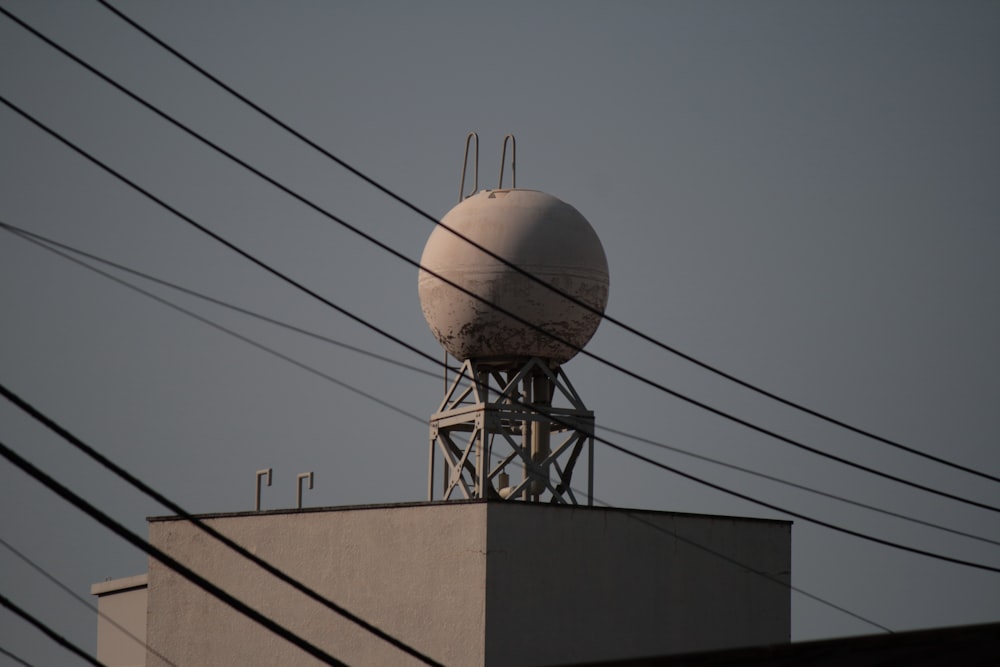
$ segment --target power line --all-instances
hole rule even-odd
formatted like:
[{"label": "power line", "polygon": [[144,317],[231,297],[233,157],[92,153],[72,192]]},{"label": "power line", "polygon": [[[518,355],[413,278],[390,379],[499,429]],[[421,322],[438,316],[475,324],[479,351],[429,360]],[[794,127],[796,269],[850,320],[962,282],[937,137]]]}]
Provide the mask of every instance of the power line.
[{"label": "power line", "polygon": [[[86,252],[74,247],[28,231],[0,220],[1,227],[48,251],[130,289],[279,358],[422,424],[427,423],[424,419],[327,374],[180,306],[118,278],[46,245],[51,244],[64,250],[113,267],[226,308],[230,308],[329,343],[343,347],[436,378],[434,374],[396,360],[366,351],[249,311],[225,302]],[[999,541],[857,501],[700,454],[611,427],[598,425],[599,429],[662,449],[731,469],[810,493],[903,520],[975,540],[1000,546]]]},{"label": "power line", "polygon": [[610,441],[595,435],[595,440],[617,451],[635,459],[730,495],[763,507],[845,534],[886,546],[940,560],[1000,574],[1000,568],[973,562],[927,551],[863,533],[802,514],[752,497],[743,493],[703,479],[628,449]]},{"label": "power line", "polygon": [[[191,218],[126,177],[42,123],[0,94],[0,101],[30,122],[46,132],[83,157],[148,198],[196,229],[220,243],[264,270],[337,311],[346,317],[404,347],[414,353],[436,364],[440,363],[437,359],[416,347],[382,329],[329,300],[306,286],[274,268]],[[1,6],[0,13],[7,13]]]},{"label": "power line", "polygon": [[0,441],[0,455],[68,502],[87,514],[134,546],[140,549],[209,594],[326,664],[346,667],[346,665],[318,647],[228,593],[207,579],[196,573],[163,551],[144,540],[33,465]]},{"label": "power line", "polygon": [[[634,512],[626,512],[627,516],[653,529],[668,535],[691,546],[715,556],[773,582],[801,595],[882,630],[891,634],[895,633],[890,628],[859,614],[794,585],[766,572],[751,567],[731,557],[665,528],[643,518],[641,514]],[[598,501],[603,505],[610,507],[609,503]]]},{"label": "power line", "polygon": [[27,565],[36,571],[89,610],[94,612],[100,617],[150,652],[163,662],[172,667],[178,666],[146,643],[143,639],[139,638],[128,629],[103,612],[79,595],[69,587],[39,565],[33,560],[15,548],[4,539],[0,538],[0,544]]},{"label": "power line", "polygon": [[221,533],[184,509],[100,453],[0,383],[0,394],[89,457],[180,517],[190,522],[203,532],[310,598],[373,635],[426,664],[441,667],[437,662],[381,629],[325,597]]},{"label": "power line", "polygon": [[[55,642],[84,660],[97,667],[106,667],[105,665],[94,658],[60,634],[56,632],[51,628],[0,593],[0,604],[27,622],[35,627]],[[0,442],[0,448],[7,449]]]},{"label": "power line", "polygon": [[[727,420],[808,452],[920,490],[963,503],[1000,513],[1000,508],[936,489],[850,460],[805,444],[695,399],[571,343],[535,324],[493,303],[468,289],[421,265],[404,254],[324,209],[275,180],[168,115],[0,7],[0,11],[50,45],[120,91],[177,127],[304,204],[389,253],[519,322],[549,336],[555,341],[645,384]],[[262,268],[354,320],[435,363],[441,363],[429,355],[328,300],[243,250],[180,212],[96,158],[1,96],[0,101],[46,132],[109,173],[151,199],[201,231]]]},{"label": "power line", "polygon": [[209,80],[296,138],[394,200],[510,268],[563,298],[636,336],[701,368],[759,394],[814,417],[881,443],[955,469],[999,483],[1000,477],[950,461],[865,430],[786,398],[740,378],[663,342],[563,291],[443,223],[438,219],[310,139],[197,64],[105,0],[96,0],[125,22]]},{"label": "power line", "polygon": [[[1000,573],[1000,568],[967,561],[904,545],[856,531],[777,506],[677,469],[630,450],[604,438],[594,435],[595,440],[629,456],[713,489],[772,510],[780,512],[848,535],[912,553],[953,563]],[[75,446],[134,485],[142,484],[147,495],[157,493],[104,457],[5,387],[0,383],[0,393]],[[158,494],[154,498],[180,515],[187,513]],[[243,551],[247,557],[257,562],[259,558],[234,543],[231,548]],[[548,417],[558,423],[567,423],[560,416],[549,413]],[[517,401],[521,406],[538,409],[538,406],[531,406]],[[207,525],[201,529],[207,532],[215,532]],[[197,518],[186,515],[188,519],[198,524]],[[266,563],[260,562],[260,566],[271,571]],[[279,571],[273,572],[277,576],[284,575]],[[227,540],[223,535],[216,539]]]},{"label": "power line", "polygon": [[[418,367],[323,335],[259,313],[177,284],[85,251],[67,244],[0,220],[0,228],[22,236],[27,240],[33,239],[42,243],[36,244],[51,251],[45,244],[54,246],[105,265],[222,307],[326,343],[402,368],[436,379],[440,379],[439,375]],[[89,265],[81,264],[89,268]]]},{"label": "power line", "polygon": [[[330,382],[340,387],[370,400],[386,408],[422,424],[426,423],[424,419],[376,396],[314,368],[261,343],[161,297],[68,255],[54,248],[48,247],[43,242],[22,234],[12,226],[0,221],[0,226],[25,240],[125,287],[215,329],[238,339],[254,347]],[[213,302],[245,312],[250,313],[216,300],[211,298]],[[339,344],[331,339],[323,339],[327,342]],[[190,294],[198,294],[188,290],[179,288]],[[374,355],[384,360],[389,360],[379,355]],[[415,367],[409,367],[413,370],[421,371]],[[357,351],[362,352],[359,348],[351,347]],[[164,281],[156,281],[169,285]],[[297,329],[302,333],[308,333]]]},{"label": "power line", "polygon": [[10,652],[4,648],[0,646],[0,653],[10,658],[16,662],[27,667],[35,667],[29,663],[18,656]]},{"label": "power line", "polygon": [[[436,364],[444,363],[328,300],[254,257],[156,197],[25,112],[0,95],[0,101],[78,153],[162,206],[179,217],[270,272],[334,308],[342,313]],[[976,568],[1000,572],[1000,569],[898,544],[778,507],[670,467],[595,435],[595,440],[632,457],[723,492],[773,510],[781,512],[853,536],[914,553]],[[998,508],[940,491],[869,468],[800,443],[705,405],[708,410],[781,440],[866,471],[931,493],[990,510],[1000,512]],[[653,381],[644,378],[645,382],[662,387]],[[559,422],[554,415],[550,417]]]},{"label": "power line", "polygon": [[[682,541],[734,564],[747,569],[752,572],[819,602],[887,631],[892,632],[888,628],[847,609],[826,600],[816,595],[803,590],[779,579],[767,573],[758,570],[706,546],[675,533],[667,531],[660,527],[645,521],[633,513],[629,513],[629,515],[655,529],[670,535]],[[4,388],[0,386],[0,392],[4,392]],[[6,449],[0,442],[0,448]],[[7,455],[0,451],[6,457]],[[17,461],[13,462],[18,465]]]},{"label": "power line", "polygon": [[984,537],[889,510],[857,501],[812,487],[787,480],[758,471],[703,455],[614,428],[605,426],[597,425],[596,428],[642,443],[727,468],[803,491],[903,520],[975,540],[1000,546],[1000,541]]},{"label": "power line", "polygon": [[[640,513],[633,511],[625,510],[625,515],[655,530],[675,538],[711,555],[715,556],[764,578],[773,583],[854,618],[889,633],[894,633],[891,629],[879,623],[803,589],[766,572],[756,569],[721,552],[715,550],[701,543],[682,536],[675,532],[643,519]],[[608,508],[615,508],[609,502],[590,496],[595,503]],[[491,455],[501,462],[504,457],[491,451]],[[582,490],[571,486],[576,493],[582,495],[588,495]]]},{"label": "power line", "polygon": [[[698,548],[745,568],[776,583],[783,585],[796,592],[807,597],[853,617],[869,623],[874,626],[892,632],[885,627],[858,614],[824,599],[816,595],[781,580],[767,573],[761,572],[756,570],[706,546],[700,544],[676,534],[672,533],[667,533],[673,535],[678,539]],[[82,266],[98,273],[130,288],[136,289],[141,293],[169,306],[175,307],[179,310],[196,318],[205,323],[220,329],[226,332],[246,340],[240,335],[221,327],[217,327],[214,323],[176,306],[145,291],[116,279],[115,277],[99,270],[53,249],[45,246],[44,243],[36,242],[38,245]],[[344,384],[333,378],[292,360],[292,362],[298,366],[316,373],[323,377],[342,386]],[[641,518],[635,517],[640,521],[649,525],[653,528],[662,532],[668,532],[662,528],[653,524],[643,521]],[[279,353],[259,345],[257,346],[281,357],[281,358],[287,358]],[[11,225],[1,222],[0,224],[9,230],[16,229]],[[415,415],[408,415],[423,425],[424,421]],[[379,400],[367,395],[365,396],[377,401],[381,405],[386,406],[385,402]],[[64,244],[58,244],[62,247],[72,252],[74,249]],[[0,539],[0,542],[9,549],[14,549]],[[595,501],[610,506],[608,503],[595,498]],[[100,260],[95,256],[89,255],[90,258]],[[157,280],[157,281],[169,285],[169,283]],[[56,581],[56,583],[66,589],[63,585]],[[38,568],[34,564],[29,562],[32,566]],[[46,576],[52,577],[43,571]],[[24,555],[18,554],[20,556],[24,559]],[[254,341],[246,341],[252,344]],[[225,302],[219,302],[220,305]],[[76,597],[75,593],[71,593]],[[682,452],[684,450],[677,450]]]},{"label": "power line", "polygon": [[[168,557],[151,545],[146,543],[122,526],[94,508],[64,487],[21,458],[0,442],[0,454],[67,500],[134,544],[138,543],[146,545],[140,547],[172,569],[186,577],[186,573],[174,567]],[[669,535],[678,540],[704,551],[789,589],[888,632],[892,632],[889,628],[858,614],[790,584],[768,573],[756,569],[697,542],[647,521],[634,512],[627,512],[628,516],[656,530]],[[211,591],[195,583],[210,593]]]},{"label": "power line", "polygon": [[[290,278],[191,219],[99,160],[0,95],[1,102],[93,163],[203,232],[274,275],[302,290],[345,315],[436,364],[443,363],[328,300]],[[918,489],[967,504],[999,512],[999,508],[941,491],[858,464],[801,443],[690,398],[614,363],[583,350],[584,354],[647,384],[741,425],[787,443],[833,460]],[[787,510],[687,474],[631,451],[605,439],[594,437],[598,441],[633,457],[705,485],[754,503],[841,532],[889,546],[958,564],[1000,572],[995,568],[897,544]],[[450,284],[482,301],[482,298],[451,282]],[[497,310],[523,322],[524,320],[493,305]],[[391,249],[389,250],[410,262],[414,261]],[[324,213],[336,221],[346,224],[331,214]]]}]

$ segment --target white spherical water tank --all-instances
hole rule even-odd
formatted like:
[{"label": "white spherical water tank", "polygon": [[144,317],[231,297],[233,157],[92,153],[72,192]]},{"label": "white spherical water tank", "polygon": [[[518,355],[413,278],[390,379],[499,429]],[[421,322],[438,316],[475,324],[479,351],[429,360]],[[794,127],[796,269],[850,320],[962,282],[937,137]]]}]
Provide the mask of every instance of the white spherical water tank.
[{"label": "white spherical water tank", "polygon": [[[455,358],[510,366],[534,356],[560,364],[571,358],[591,339],[602,317],[579,306],[470,244],[439,225],[427,241],[420,265],[564,341],[567,345],[464,293],[422,269],[419,274],[419,294],[425,319],[441,345]],[[607,303],[609,282],[607,263],[601,242],[587,220],[573,207],[546,193],[525,189],[484,190],[457,204],[441,222],[516,266],[602,313]]]}]

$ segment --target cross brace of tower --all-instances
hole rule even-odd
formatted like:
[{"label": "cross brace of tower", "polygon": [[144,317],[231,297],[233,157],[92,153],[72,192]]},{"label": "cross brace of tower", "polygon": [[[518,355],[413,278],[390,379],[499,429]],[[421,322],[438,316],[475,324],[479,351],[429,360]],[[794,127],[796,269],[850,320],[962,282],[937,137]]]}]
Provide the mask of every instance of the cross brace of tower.
[{"label": "cross brace of tower", "polygon": [[447,500],[457,493],[466,499],[492,499],[540,501],[544,498],[553,503],[582,504],[570,485],[581,455],[586,448],[587,470],[587,506],[593,503],[594,412],[588,410],[561,367],[535,356],[516,366],[490,364],[483,361],[467,360],[451,382],[436,413],[431,416],[428,482],[428,500],[434,500],[435,473],[437,454],[442,456],[441,500]]}]

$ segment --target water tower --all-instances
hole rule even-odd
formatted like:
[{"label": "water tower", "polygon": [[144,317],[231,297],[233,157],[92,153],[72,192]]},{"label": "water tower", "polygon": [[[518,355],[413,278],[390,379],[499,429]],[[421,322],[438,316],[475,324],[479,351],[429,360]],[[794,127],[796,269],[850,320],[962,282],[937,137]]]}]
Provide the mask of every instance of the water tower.
[{"label": "water tower", "polygon": [[[498,499],[581,504],[570,485],[582,453],[587,449],[587,503],[592,504],[594,413],[586,408],[562,367],[587,343],[597,329],[608,298],[609,277],[604,249],[590,224],[575,208],[547,193],[516,187],[516,146],[512,134],[504,138],[498,188],[478,191],[478,135],[467,135],[459,203],[447,213],[428,239],[421,261],[419,294],[424,317],[446,354],[463,363],[451,380],[445,370],[445,395],[430,421],[428,500],[434,500],[436,459],[440,453],[442,463],[441,498]],[[475,183],[470,195],[464,194],[470,142],[475,141]],[[511,146],[511,188],[503,188],[507,144]]]},{"label": "water tower", "polygon": [[[461,497],[473,502],[435,502],[242,512],[199,516],[282,571],[301,574],[307,587],[442,664],[488,667],[580,664],[786,642],[790,636],[791,534],[788,522],[617,508],[581,507],[584,497],[569,486],[588,474],[586,505],[592,504],[594,421],[562,368],[595,333],[607,301],[608,275],[605,256],[595,232],[577,210],[549,194],[504,186],[467,195],[463,194],[442,222],[465,239],[440,226],[432,233],[423,256],[418,288],[427,322],[449,356],[461,361],[459,373],[445,376],[445,394],[430,422],[430,500]],[[99,584],[92,589],[115,624],[142,632],[152,651],[124,653],[135,641],[100,621],[97,653],[107,665],[315,665],[313,657],[265,632],[157,559],[150,558],[148,574]],[[348,664],[368,666],[419,664],[369,628],[326,609],[202,533],[186,516],[151,517],[149,541],[239,598],[264,604],[270,618]],[[444,474],[435,490],[435,460]]]}]

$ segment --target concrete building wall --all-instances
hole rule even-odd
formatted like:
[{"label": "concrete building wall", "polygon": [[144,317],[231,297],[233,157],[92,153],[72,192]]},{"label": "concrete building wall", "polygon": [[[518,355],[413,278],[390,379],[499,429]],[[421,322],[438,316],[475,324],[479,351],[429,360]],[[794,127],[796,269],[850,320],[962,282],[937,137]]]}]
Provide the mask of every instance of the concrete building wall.
[{"label": "concrete building wall", "polygon": [[146,644],[147,574],[92,584],[91,594],[98,597],[97,660],[109,667],[141,667],[145,664]]},{"label": "concrete building wall", "polygon": [[[737,647],[790,641],[790,523],[667,513],[494,503],[489,506],[486,620],[486,662],[487,666],[564,664]],[[748,567],[775,577],[777,583],[751,572]]]},{"label": "concrete building wall", "polygon": [[[234,515],[206,520],[210,525],[313,589],[412,646],[447,665],[482,665],[484,650],[485,506],[448,504],[313,512],[309,511]],[[151,521],[150,541],[244,601],[350,665],[410,665],[416,661],[282,583],[224,547],[185,521]],[[315,665],[318,661],[222,604],[155,561],[149,562],[149,642],[178,665]],[[164,664],[152,655],[146,656],[149,667]]]},{"label": "concrete building wall", "polygon": [[[747,566],[789,582],[790,532],[787,522],[514,503],[447,503],[237,514],[205,518],[215,528],[334,601],[446,665],[535,665],[639,656],[788,641],[790,629],[790,591],[749,572]],[[350,665],[409,665],[415,661],[264,573],[182,520],[160,519],[150,523],[151,543]],[[152,560],[149,575],[148,641],[176,664],[314,665],[317,661],[217,601]],[[687,544],[685,538],[723,554],[722,558]],[[164,664],[149,653],[148,666]]]}]

